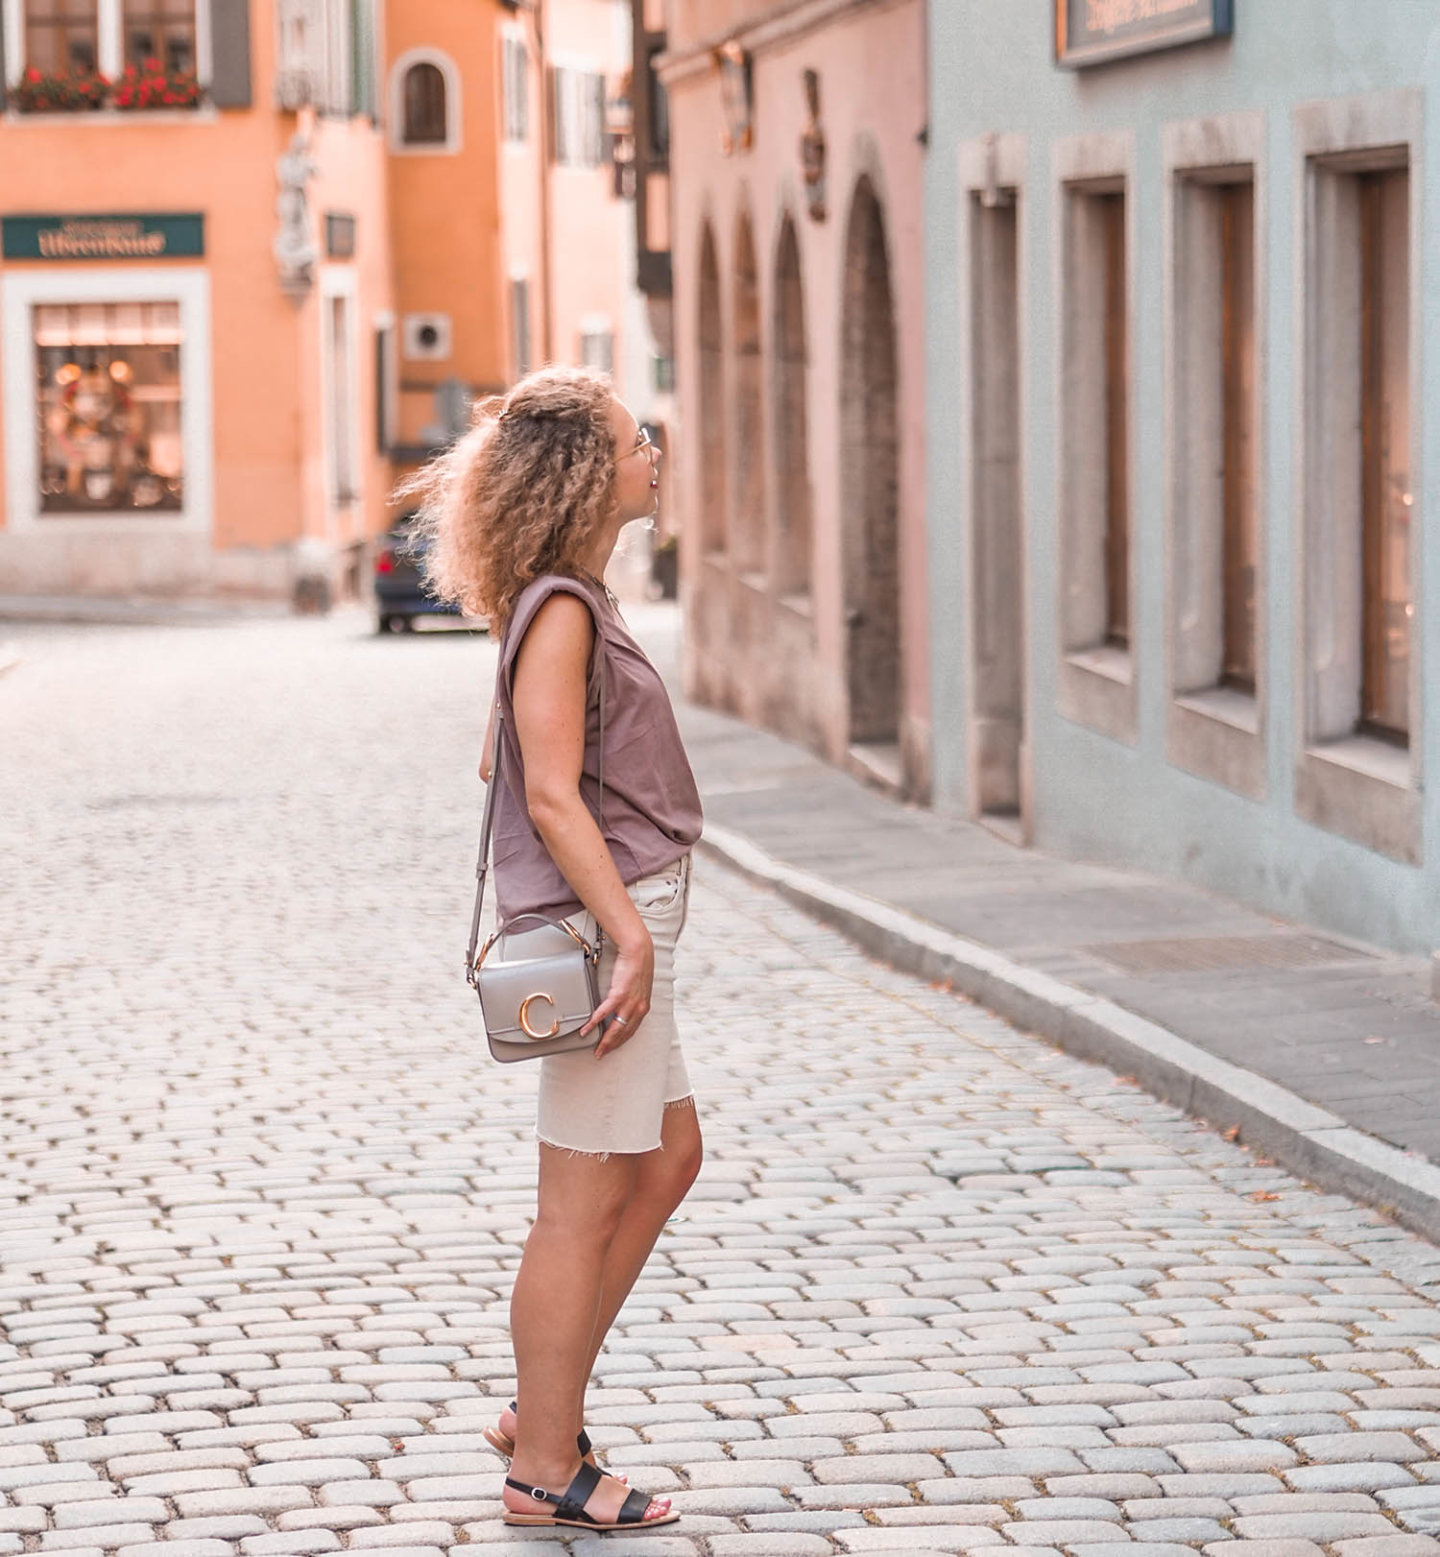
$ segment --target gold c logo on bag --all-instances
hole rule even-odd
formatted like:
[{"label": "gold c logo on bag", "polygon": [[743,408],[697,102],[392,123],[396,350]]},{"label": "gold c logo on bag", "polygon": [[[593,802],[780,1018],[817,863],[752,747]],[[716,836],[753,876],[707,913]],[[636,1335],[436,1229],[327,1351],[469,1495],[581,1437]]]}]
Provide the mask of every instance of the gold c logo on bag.
[{"label": "gold c logo on bag", "polygon": [[524,1032],[532,1039],[541,1040],[555,1036],[558,1031],[558,1016],[554,1017],[549,1031],[538,1031],[531,1023],[529,1014],[532,1003],[536,1001],[545,1001],[554,1009],[556,1004],[548,993],[538,992],[526,997],[521,1003],[519,1010],[519,1022]]}]

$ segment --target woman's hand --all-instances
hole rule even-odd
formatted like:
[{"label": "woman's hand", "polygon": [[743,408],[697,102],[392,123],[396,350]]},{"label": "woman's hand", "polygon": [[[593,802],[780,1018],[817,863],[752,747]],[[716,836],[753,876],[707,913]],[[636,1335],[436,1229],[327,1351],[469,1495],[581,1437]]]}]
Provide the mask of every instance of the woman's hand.
[{"label": "woman's hand", "polygon": [[604,999],[582,1031],[587,1033],[610,1018],[594,1051],[597,1059],[617,1049],[634,1034],[649,1011],[655,964],[653,941],[642,923],[635,938],[617,945],[617,955],[609,988]]}]

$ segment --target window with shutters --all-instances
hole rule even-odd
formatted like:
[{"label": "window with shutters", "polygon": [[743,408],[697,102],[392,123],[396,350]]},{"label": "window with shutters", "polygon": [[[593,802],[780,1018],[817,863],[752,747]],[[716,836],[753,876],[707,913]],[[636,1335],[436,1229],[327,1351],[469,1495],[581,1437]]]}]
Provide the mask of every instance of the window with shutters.
[{"label": "window with shutters", "polygon": [[125,64],[144,69],[149,61],[158,61],[167,72],[195,74],[197,66],[195,0],[123,0],[123,55]]},{"label": "window with shutters", "polygon": [[24,0],[24,67],[48,74],[83,74],[98,70],[100,58],[98,0]]},{"label": "window with shutters", "polygon": [[502,88],[503,134],[506,142],[521,143],[529,140],[529,61],[527,48],[523,38],[507,35],[502,38]]},{"label": "window with shutters", "polygon": [[551,86],[555,162],[564,166],[593,168],[601,165],[605,155],[605,79],[603,74],[586,69],[557,65],[552,69]]}]

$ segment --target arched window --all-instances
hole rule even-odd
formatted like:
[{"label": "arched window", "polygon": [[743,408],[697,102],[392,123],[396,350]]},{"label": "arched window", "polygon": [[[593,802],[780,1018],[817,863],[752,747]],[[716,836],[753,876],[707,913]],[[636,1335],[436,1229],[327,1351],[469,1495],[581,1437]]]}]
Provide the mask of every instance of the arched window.
[{"label": "arched window", "polygon": [[439,51],[427,48],[410,50],[395,62],[390,75],[389,117],[391,150],[427,154],[457,152],[460,148],[460,77],[453,60]]},{"label": "arched window", "polygon": [[698,294],[699,381],[699,435],[701,462],[701,546],[706,554],[724,554],[727,541],[726,461],[724,360],[719,270],[713,233],[707,224],[701,239]]},{"label": "arched window", "polygon": [[806,595],[811,588],[811,510],[808,459],[806,380],[808,360],[799,249],[795,225],[787,215],[782,228],[776,262],[773,392],[776,463],[778,538],[778,588],[781,595]]},{"label": "arched window", "polygon": [[443,144],[447,138],[446,84],[443,73],[437,65],[429,62],[418,62],[405,72],[403,89],[404,109],[403,139],[406,145]]},{"label": "arched window", "polygon": [[734,407],[735,421],[733,538],[736,570],[759,574],[765,570],[765,483],[762,411],[762,355],[759,284],[751,225],[748,216],[741,215],[736,234],[734,310]]}]

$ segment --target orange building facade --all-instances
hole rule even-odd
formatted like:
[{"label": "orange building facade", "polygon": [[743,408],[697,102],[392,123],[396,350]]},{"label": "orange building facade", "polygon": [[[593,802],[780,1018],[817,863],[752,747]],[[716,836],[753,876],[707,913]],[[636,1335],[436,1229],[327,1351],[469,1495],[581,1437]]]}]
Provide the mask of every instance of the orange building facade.
[{"label": "orange building facade", "polygon": [[390,526],[394,480],[465,426],[469,403],[543,360],[589,361],[645,382],[652,372],[620,176],[630,12],[622,0],[553,0],[533,10],[494,0],[71,0],[0,0],[0,224],[0,308],[5,326],[0,378],[0,593],[258,593],[316,603],[364,590],[374,539]]}]

